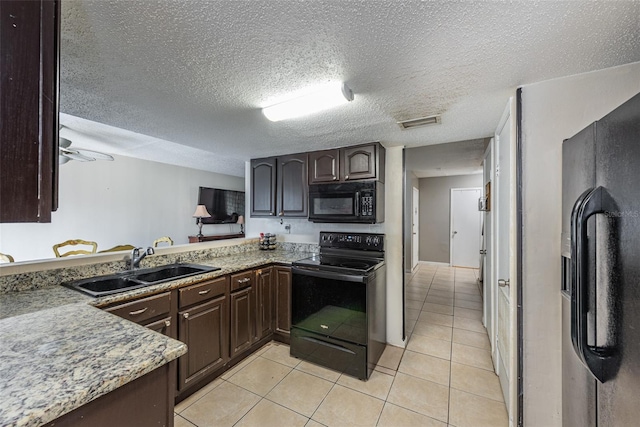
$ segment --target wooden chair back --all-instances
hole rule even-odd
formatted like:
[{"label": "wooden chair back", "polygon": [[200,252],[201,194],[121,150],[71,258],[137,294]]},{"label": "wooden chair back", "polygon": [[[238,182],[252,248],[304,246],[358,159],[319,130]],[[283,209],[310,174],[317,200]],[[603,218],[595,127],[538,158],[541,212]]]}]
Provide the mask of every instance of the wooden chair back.
[{"label": "wooden chair back", "polygon": [[8,262],[10,263],[14,262],[14,258],[11,255],[0,253],[0,262]]},{"label": "wooden chair back", "polygon": [[168,246],[172,246],[173,245],[173,241],[170,237],[166,236],[164,236],[154,240],[153,245],[154,249],[156,246],[157,248],[159,244],[164,242],[168,243]]},{"label": "wooden chair back", "polygon": [[[75,255],[92,254],[96,253],[97,249],[97,243],[92,241],[87,241],[79,239],[74,239],[72,240],[68,240],[64,242],[57,244],[52,247],[56,257],[63,257]],[[74,246],[80,245],[91,246],[91,250],[83,249],[73,249],[61,254],[59,251],[59,248],[69,245]]]},{"label": "wooden chair back", "polygon": [[99,253],[111,252],[124,251],[129,251],[135,248],[135,246],[127,244],[123,244],[125,245],[118,245],[106,250],[99,251]]}]

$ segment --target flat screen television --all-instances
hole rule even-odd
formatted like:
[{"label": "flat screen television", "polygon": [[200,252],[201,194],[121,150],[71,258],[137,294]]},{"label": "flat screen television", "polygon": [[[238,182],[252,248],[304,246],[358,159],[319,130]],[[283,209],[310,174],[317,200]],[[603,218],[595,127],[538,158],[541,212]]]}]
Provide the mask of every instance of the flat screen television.
[{"label": "flat screen television", "polygon": [[244,215],[245,207],[245,192],[204,187],[199,187],[198,204],[205,205],[207,211],[211,214],[211,218],[202,218],[202,224],[209,224],[236,223],[240,215]]}]

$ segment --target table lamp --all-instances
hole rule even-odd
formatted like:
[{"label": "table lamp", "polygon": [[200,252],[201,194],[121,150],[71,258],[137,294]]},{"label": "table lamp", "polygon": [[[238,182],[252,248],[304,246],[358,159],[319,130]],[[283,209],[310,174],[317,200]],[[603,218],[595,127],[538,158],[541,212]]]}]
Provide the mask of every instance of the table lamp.
[{"label": "table lamp", "polygon": [[197,207],[193,215],[193,217],[198,219],[197,223],[199,227],[199,233],[197,236],[199,239],[203,237],[202,230],[202,218],[207,218],[211,217],[211,216],[204,205],[197,205]]},{"label": "table lamp", "polygon": [[244,234],[244,217],[245,216],[241,215],[238,217],[237,224],[241,225],[240,226],[240,234]]}]

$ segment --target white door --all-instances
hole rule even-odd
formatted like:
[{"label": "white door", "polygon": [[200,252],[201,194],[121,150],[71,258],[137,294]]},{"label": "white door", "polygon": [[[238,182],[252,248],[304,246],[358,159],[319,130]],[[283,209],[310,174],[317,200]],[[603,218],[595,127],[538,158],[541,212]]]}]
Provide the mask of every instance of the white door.
[{"label": "white door", "polygon": [[419,258],[419,188],[412,187],[413,192],[412,195],[412,263],[411,263],[413,271],[417,266]]},{"label": "white door", "polygon": [[460,189],[451,189],[451,197],[450,220],[451,224],[450,235],[450,262],[452,266],[459,267],[464,267],[479,268],[479,258],[481,231],[481,215],[478,209],[478,200],[481,194],[481,189],[477,188],[462,188]]},{"label": "white door", "polygon": [[495,209],[492,205],[496,202],[490,193],[496,189],[491,187],[493,179],[493,151],[494,139],[492,138],[485,152],[483,167],[483,181],[485,185],[485,191],[489,191],[489,197],[487,201],[487,211],[484,212],[484,235],[485,263],[483,271],[483,322],[487,330],[491,343],[491,348],[494,349],[496,345],[495,340],[495,323],[492,314],[496,312],[494,302],[496,288],[491,284],[496,281],[493,279],[494,269],[493,229],[494,225],[493,221]]},{"label": "white door", "polygon": [[515,257],[512,251],[512,239],[515,239],[515,190],[513,168],[515,164],[513,147],[515,143],[515,131],[513,106],[510,100],[496,130],[494,149],[495,203],[494,221],[495,275],[493,286],[494,290],[493,312],[495,341],[497,345],[494,350],[494,364],[499,377],[509,417],[513,420],[515,399],[513,395],[516,391],[516,364],[515,337],[516,329],[514,325],[515,318],[513,301],[515,301],[515,286],[513,282],[514,277],[511,272],[515,270]]}]

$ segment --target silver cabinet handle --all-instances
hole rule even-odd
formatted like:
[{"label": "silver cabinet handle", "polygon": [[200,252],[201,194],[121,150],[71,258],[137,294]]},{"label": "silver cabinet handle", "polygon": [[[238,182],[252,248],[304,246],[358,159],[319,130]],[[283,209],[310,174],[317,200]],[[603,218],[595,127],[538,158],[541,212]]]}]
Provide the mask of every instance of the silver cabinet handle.
[{"label": "silver cabinet handle", "polygon": [[252,279],[248,278],[243,278],[245,279],[240,279],[239,278],[238,283],[245,283],[250,281]]},{"label": "silver cabinet handle", "polygon": [[511,286],[510,285],[510,280],[508,279],[499,279],[498,281],[498,285],[501,287]]},{"label": "silver cabinet handle", "polygon": [[187,312],[188,313],[184,313],[183,316],[186,320],[187,319],[189,318],[189,313]]},{"label": "silver cabinet handle", "polygon": [[170,327],[171,323],[171,321],[169,320],[165,320],[165,325],[166,327]]},{"label": "silver cabinet handle", "polygon": [[210,292],[211,289],[206,289],[208,290],[203,290],[198,292],[199,295],[205,295]]},{"label": "silver cabinet handle", "polygon": [[130,312],[129,313],[130,316],[133,316],[141,314],[148,310],[148,307],[145,307],[145,308],[138,310]]}]

